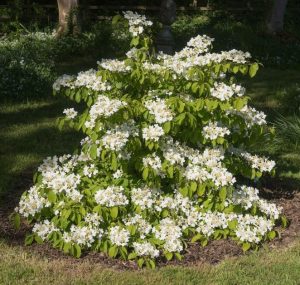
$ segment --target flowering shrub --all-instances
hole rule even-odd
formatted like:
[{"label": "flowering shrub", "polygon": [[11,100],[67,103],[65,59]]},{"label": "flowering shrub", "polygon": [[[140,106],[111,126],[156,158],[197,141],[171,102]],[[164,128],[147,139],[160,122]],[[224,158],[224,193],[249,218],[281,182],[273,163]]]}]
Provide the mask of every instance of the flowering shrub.
[{"label": "flowering shrub", "polygon": [[182,259],[181,254],[187,246],[187,241],[198,242],[204,247],[211,239],[231,238],[241,244],[244,250],[257,247],[261,242],[275,238],[277,234],[274,227],[281,217],[281,208],[258,197],[258,189],[251,187],[251,180],[257,180],[266,172],[274,172],[274,162],[245,151],[251,142],[269,131],[264,114],[247,105],[249,99],[245,94],[245,88],[236,83],[235,74],[239,73],[253,77],[258,69],[258,64],[249,62],[250,54],[235,50],[218,53],[210,53],[213,39],[207,36],[198,36],[190,40],[184,49],[172,56],[153,52],[151,38],[146,35],[152,23],[143,16],[127,11],[125,16],[132,34],[131,49],[124,60],[101,60],[98,71],[92,70],[81,72],[76,76],[63,75],[53,85],[55,94],[61,94],[77,102],[83,102],[88,106],[82,114],[73,109],[64,110],[65,116],[58,121],[60,129],[65,124],[85,133],[86,138],[81,141],[81,147],[72,155],[48,158],[40,166],[34,178],[36,184],[22,196],[15,218],[18,224],[20,214],[34,225],[33,232],[26,237],[26,243],[47,241],[56,247],[79,258],[82,251],[88,249],[105,252],[111,257],[136,260],[139,266],[155,267],[155,258],[162,255],[168,260],[175,258]]}]

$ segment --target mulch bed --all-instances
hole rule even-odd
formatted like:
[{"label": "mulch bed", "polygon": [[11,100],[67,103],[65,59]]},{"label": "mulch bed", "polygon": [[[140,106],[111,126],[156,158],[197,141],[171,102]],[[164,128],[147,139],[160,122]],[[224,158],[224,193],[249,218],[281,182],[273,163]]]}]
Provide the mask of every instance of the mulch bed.
[{"label": "mulch bed", "polygon": [[[0,239],[4,239],[6,243],[12,246],[22,246],[26,251],[50,260],[62,260],[73,265],[78,263],[85,262],[97,263],[106,267],[122,270],[131,269],[136,269],[137,267],[135,263],[131,261],[124,261],[116,259],[112,259],[101,253],[89,252],[83,255],[81,259],[76,259],[65,254],[45,244],[40,245],[36,244],[26,247],[24,243],[25,234],[28,229],[27,225],[22,224],[21,229],[17,232],[11,224],[8,218],[13,209],[17,204],[21,194],[26,189],[32,184],[31,171],[23,174],[15,188],[15,192],[8,194],[0,207]],[[299,189],[293,189],[290,182],[287,184],[285,180],[274,179],[265,183],[269,188],[263,187],[261,191],[262,196],[270,200],[283,207],[283,211],[290,223],[287,229],[277,228],[280,233],[280,237],[268,243],[270,248],[279,248],[288,246],[300,236],[300,193]],[[244,254],[240,247],[234,241],[228,240],[216,240],[210,242],[206,247],[202,247],[197,244],[190,243],[184,255],[184,259],[181,261],[174,260],[169,262],[162,259],[158,261],[158,266],[163,266],[167,264],[187,266],[204,263],[215,264],[220,262],[229,257],[236,257]]]}]

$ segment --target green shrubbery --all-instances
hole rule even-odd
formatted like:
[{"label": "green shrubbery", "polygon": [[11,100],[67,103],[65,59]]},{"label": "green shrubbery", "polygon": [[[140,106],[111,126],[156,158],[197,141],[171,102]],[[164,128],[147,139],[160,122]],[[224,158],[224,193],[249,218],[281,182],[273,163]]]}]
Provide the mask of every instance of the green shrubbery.
[{"label": "green shrubbery", "polygon": [[99,62],[99,70],[80,72],[77,76],[63,75],[53,85],[56,94],[61,94],[79,103],[85,103],[88,107],[80,114],[73,108],[63,110],[66,116],[58,121],[59,128],[66,124],[86,135],[76,153],[59,157],[47,158],[39,168],[34,180],[36,185],[23,194],[15,215],[15,223],[19,224],[21,215],[34,225],[33,232],[26,237],[26,244],[48,242],[58,248],[79,258],[83,250],[101,251],[112,257],[136,260],[139,266],[155,267],[155,259],[162,255],[168,260],[174,258],[181,259],[188,241],[197,242],[204,246],[212,239],[230,238],[237,241],[246,250],[258,247],[260,243],[275,238],[278,233],[273,229],[280,219],[280,209],[274,204],[260,198],[251,181],[256,181],[266,172],[274,172],[274,161],[247,152],[247,147],[270,131],[264,114],[248,106],[249,99],[245,94],[245,89],[236,82],[235,74],[254,76],[259,68],[258,63],[250,63],[250,53],[234,50],[218,53],[209,53],[213,39],[204,35],[192,38],[184,49],[172,56],[154,53],[151,38],[146,34],[152,23],[139,15],[128,12],[124,14],[129,23],[129,29],[133,37],[131,41],[132,49],[127,52],[125,60],[110,59]]}]

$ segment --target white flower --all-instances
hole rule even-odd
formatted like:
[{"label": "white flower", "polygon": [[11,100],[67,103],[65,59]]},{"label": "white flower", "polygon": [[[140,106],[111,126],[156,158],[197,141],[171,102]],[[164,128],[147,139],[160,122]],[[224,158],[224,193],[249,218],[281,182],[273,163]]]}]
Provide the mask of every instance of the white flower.
[{"label": "white flower", "polygon": [[180,239],[182,235],[182,232],[180,227],[176,225],[175,221],[169,218],[164,218],[166,219],[161,220],[159,226],[153,230],[154,233],[156,238],[161,240],[165,242],[163,246],[166,251],[171,252],[178,252],[182,251],[183,247],[181,242]]},{"label": "white flower", "polygon": [[164,123],[173,119],[173,113],[167,106],[165,100],[163,100],[158,98],[154,101],[147,101],[144,103],[145,107],[149,110],[150,114],[154,115],[156,123],[160,124]]},{"label": "white flower", "polygon": [[35,223],[33,228],[32,231],[33,232],[37,234],[42,240],[46,240],[50,234],[54,232],[59,231],[59,230],[53,223],[48,220],[44,220],[44,221],[39,223]]},{"label": "white flower", "polygon": [[83,169],[83,174],[88,177],[91,178],[91,177],[96,175],[98,174],[98,170],[95,166],[94,164],[89,164],[91,165],[85,165]]},{"label": "white flower", "polygon": [[155,202],[155,195],[156,191],[146,186],[142,188],[133,188],[131,191],[131,199],[133,203],[141,207],[142,210],[149,209],[150,209]]},{"label": "white flower", "polygon": [[257,169],[262,172],[271,172],[272,170],[275,166],[275,162],[272,160],[268,160],[268,159],[264,157],[260,157],[256,155],[251,155],[250,153],[246,152],[242,152],[240,155],[250,163],[252,168]]},{"label": "white flower", "polygon": [[124,219],[124,222],[126,226],[133,225],[137,226],[137,229],[140,235],[141,240],[142,239],[145,239],[148,234],[152,231],[152,227],[151,224],[144,219],[143,219],[141,215],[135,214],[134,216],[127,218],[129,219]]},{"label": "white flower", "polygon": [[73,119],[77,116],[78,112],[73,109],[75,108],[71,108],[67,109],[64,109],[63,113],[65,114],[68,119]]},{"label": "white flower", "polygon": [[48,207],[50,206],[50,202],[39,193],[40,188],[36,186],[34,186],[30,188],[26,194],[22,196],[17,210],[22,216],[26,217],[33,216],[41,211],[44,207]]},{"label": "white flower", "polygon": [[63,237],[64,242],[68,242],[84,246],[86,246],[90,247],[94,242],[96,238],[101,239],[101,238],[103,234],[103,230],[99,228],[95,228],[91,226],[80,226],[72,225],[70,229],[70,232],[64,232]]},{"label": "white flower", "polygon": [[158,141],[160,137],[164,135],[164,131],[163,128],[156,124],[154,125],[150,125],[149,127],[143,128],[142,133],[142,135],[145,140],[149,140],[157,142]]},{"label": "white flower", "polygon": [[147,157],[143,158],[143,166],[146,167],[150,167],[157,172],[160,172],[162,167],[161,160],[154,152],[152,155]]},{"label": "white flower", "polygon": [[121,186],[110,186],[105,189],[101,189],[96,192],[95,196],[95,200],[97,204],[102,205],[109,207],[127,205],[129,202],[127,198],[124,193],[124,188]]},{"label": "white flower", "polygon": [[229,135],[230,133],[229,129],[225,127],[220,127],[217,122],[209,122],[209,124],[203,128],[202,134],[206,139],[215,140],[220,137],[225,137],[225,135]]},{"label": "white flower", "polygon": [[110,227],[109,236],[110,241],[111,239],[112,244],[119,246],[125,246],[128,244],[130,237],[130,232],[127,230],[119,226],[115,226],[111,228]]},{"label": "white flower", "polygon": [[118,170],[113,174],[113,178],[117,179],[122,177],[123,175],[123,171],[122,170]]},{"label": "white flower", "polygon": [[148,21],[144,15],[140,15],[131,11],[125,11],[127,12],[123,12],[124,16],[124,18],[128,20],[129,24],[129,31],[133,36],[137,36],[143,33],[144,31],[144,27],[151,26],[152,26],[153,23],[150,21]]},{"label": "white flower", "polygon": [[94,128],[96,121],[98,117],[105,117],[105,118],[109,117],[115,113],[120,109],[126,106],[128,104],[117,99],[111,99],[106,96],[102,95],[99,95],[94,105],[93,104],[89,112],[90,119],[88,120],[90,121],[86,121],[85,126],[88,128]]},{"label": "white flower", "polygon": [[133,244],[134,250],[137,254],[139,256],[149,256],[152,258],[158,257],[159,255],[159,250],[156,249],[151,243],[147,242],[137,243],[139,242],[134,242]]},{"label": "white flower", "polygon": [[266,119],[266,114],[260,111],[258,111],[254,108],[250,107],[247,105],[246,105],[240,110],[233,110],[235,109],[229,110],[228,109],[227,114],[230,114],[237,115],[244,119],[245,122],[248,128],[250,128],[254,126],[255,125],[263,125],[267,124]]},{"label": "white flower", "polygon": [[107,130],[105,135],[103,136],[101,141],[102,141],[104,147],[108,149],[119,151],[121,151],[125,146],[128,141],[130,136],[137,136],[138,134],[138,130],[136,126],[135,127],[134,122],[128,122],[121,125],[116,125],[113,129]]}]

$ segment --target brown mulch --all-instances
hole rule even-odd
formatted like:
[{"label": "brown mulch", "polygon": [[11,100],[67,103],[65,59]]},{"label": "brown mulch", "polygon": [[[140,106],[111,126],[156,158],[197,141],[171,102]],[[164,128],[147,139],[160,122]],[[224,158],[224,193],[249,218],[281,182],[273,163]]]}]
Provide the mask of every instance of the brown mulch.
[{"label": "brown mulch", "polygon": [[[138,268],[135,263],[131,261],[124,261],[116,259],[112,259],[101,253],[90,252],[83,255],[81,259],[76,259],[65,254],[45,244],[40,245],[34,244],[28,247],[24,246],[24,238],[26,233],[29,229],[26,225],[22,224],[20,231],[15,230],[9,220],[9,215],[17,204],[21,194],[26,189],[32,184],[31,171],[24,173],[19,182],[14,188],[15,192],[6,196],[4,201],[0,205],[0,239],[3,239],[8,244],[12,246],[22,246],[26,251],[50,260],[63,260],[70,264],[74,264],[86,261],[99,264],[106,267],[122,270]],[[278,248],[287,246],[300,236],[300,193],[299,189],[293,189],[290,182],[288,184],[283,180],[274,179],[266,182],[269,188],[263,187],[261,193],[263,197],[268,199],[283,207],[283,211],[289,222],[289,226],[287,229],[277,228],[280,233],[280,237],[268,243],[270,248]],[[166,264],[189,266],[188,265],[205,263],[216,264],[229,257],[234,257],[243,255],[241,248],[234,241],[228,240],[216,240],[210,242],[206,247],[202,247],[197,244],[190,243],[185,253],[182,261],[171,261],[159,260],[158,263],[161,267]]]}]

